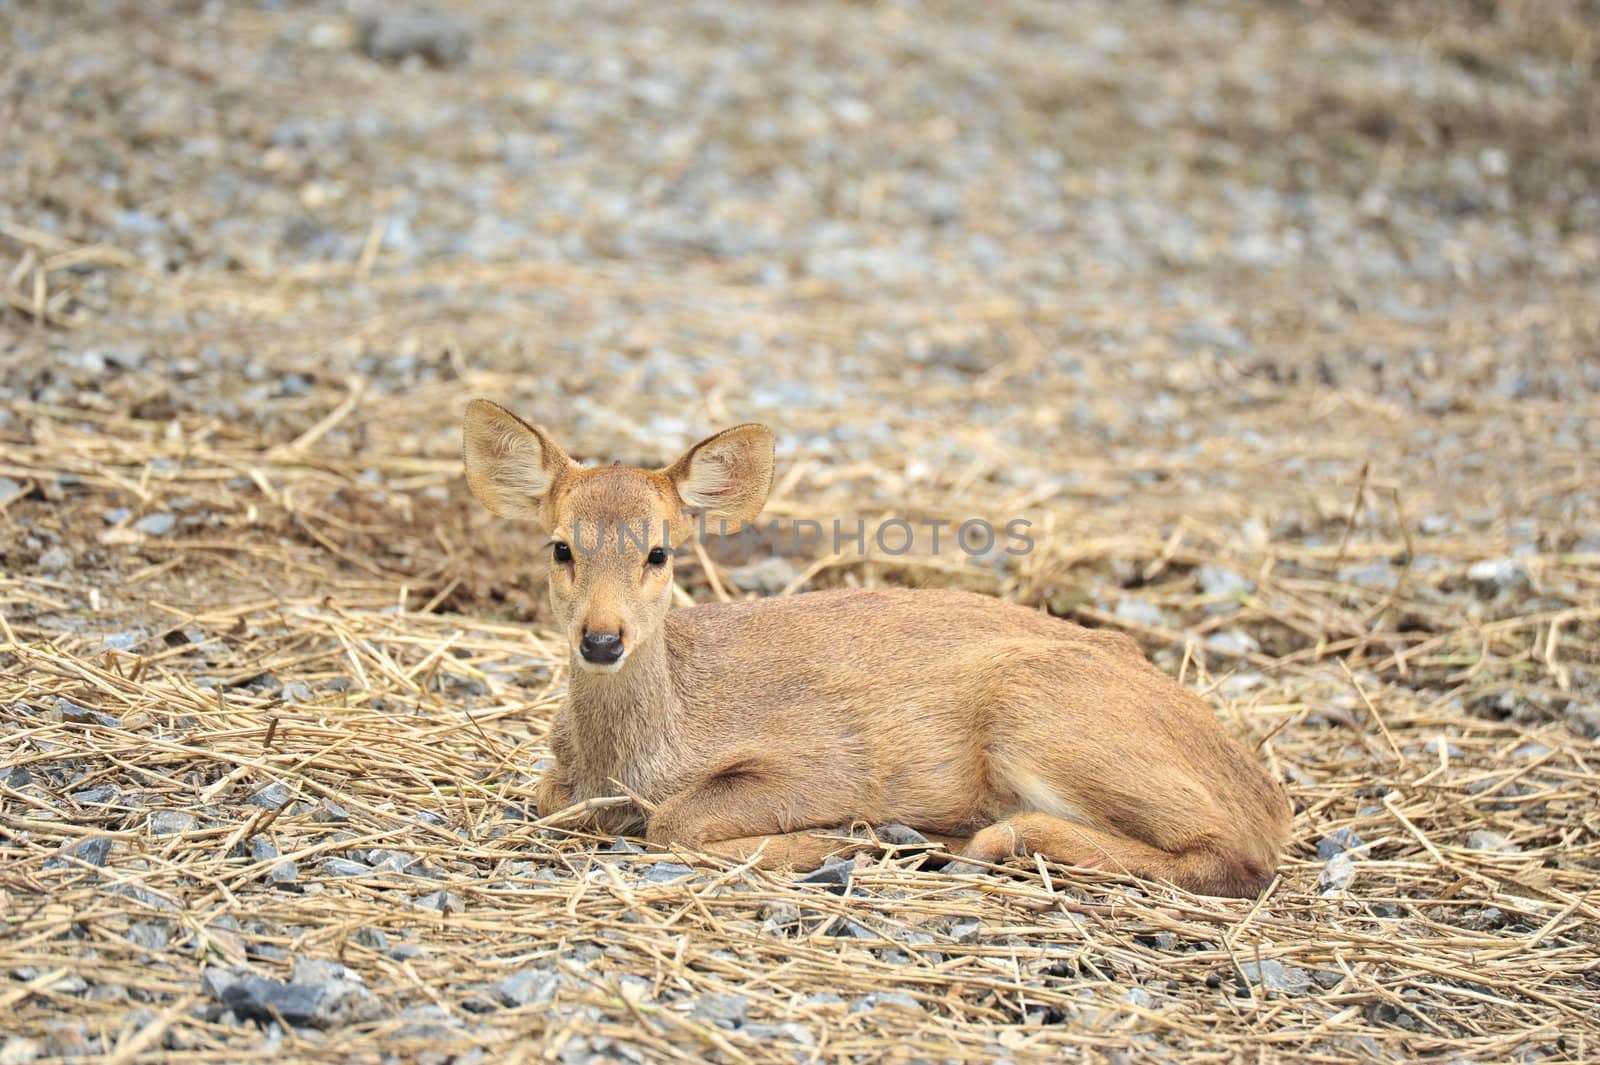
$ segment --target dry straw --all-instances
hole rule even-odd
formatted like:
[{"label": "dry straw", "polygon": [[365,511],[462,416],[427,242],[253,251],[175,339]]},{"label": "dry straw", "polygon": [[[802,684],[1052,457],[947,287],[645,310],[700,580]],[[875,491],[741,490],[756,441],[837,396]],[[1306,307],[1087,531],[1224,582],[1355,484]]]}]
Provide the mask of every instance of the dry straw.
[{"label": "dry straw", "polygon": [[[113,499],[138,509],[78,546],[122,559],[115,587],[26,573],[4,579],[0,691],[1,1005],[8,1033],[54,1055],[80,1049],[112,1060],[483,1054],[495,1060],[624,1053],[650,1060],[984,1060],[1064,1052],[1227,1059],[1285,1056],[1504,1059],[1529,1051],[1572,1062],[1596,1053],[1595,749],[1564,725],[1491,721],[1464,708],[1559,687],[1595,626],[1592,558],[1531,558],[1543,582],[1586,587],[1581,604],[1459,625],[1420,580],[1372,593],[1333,574],[1397,548],[1363,534],[1321,547],[1274,544],[1282,579],[1263,566],[1227,623],[1291,645],[1221,658],[1205,642],[1217,619],[1190,574],[1197,565],[1241,568],[1241,558],[1195,520],[1166,537],[1065,538],[1043,530],[1039,552],[1002,575],[955,559],[824,558],[805,572],[819,582],[958,579],[1139,632],[1186,674],[1288,782],[1300,816],[1280,877],[1259,901],[1221,901],[1036,863],[997,873],[952,875],[894,847],[860,860],[848,893],[682,854],[602,854],[612,843],[530,819],[531,785],[566,669],[560,642],[537,624],[490,620],[483,567],[515,568],[514,531],[467,530],[453,462],[373,450],[345,460],[316,450],[317,441],[355,421],[377,424],[358,386],[329,386],[286,445],[228,430],[174,435],[126,418],[22,407],[34,441],[0,450],[0,471],[21,487],[9,518],[40,510],[68,473],[78,480],[61,502],[84,530]],[[357,1024],[262,1030],[222,1009],[202,974],[242,966],[287,980],[294,957],[341,961],[382,1004]],[[1186,629],[1136,625],[1110,603],[1066,596],[1059,573],[1120,559]],[[506,1007],[492,985],[529,968],[559,971],[554,1001]],[[202,511],[222,517],[163,537],[138,532],[133,514]],[[707,554],[684,597],[737,594],[736,573]],[[719,1027],[696,1002],[743,995],[745,1026]],[[1316,856],[1317,841],[1345,829],[1359,837],[1347,865]],[[791,477],[771,508],[792,517],[807,505]],[[1428,616],[1401,633],[1372,625],[1397,610]],[[968,493],[973,512],[1002,515],[1010,500]],[[648,875],[665,862],[693,862],[696,875]],[[293,861],[292,883],[269,875]]]}]

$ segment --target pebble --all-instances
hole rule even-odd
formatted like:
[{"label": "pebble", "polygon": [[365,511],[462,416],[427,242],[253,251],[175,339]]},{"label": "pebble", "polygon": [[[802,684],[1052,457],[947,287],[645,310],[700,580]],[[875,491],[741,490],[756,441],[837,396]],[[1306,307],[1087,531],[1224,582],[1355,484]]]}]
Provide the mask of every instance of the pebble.
[{"label": "pebble", "polygon": [[677,863],[665,862],[657,862],[650,865],[642,874],[645,880],[656,883],[668,882],[695,875],[695,870],[691,867]]},{"label": "pebble", "polygon": [[275,861],[280,856],[277,847],[270,841],[261,837],[257,837],[251,840],[250,852],[251,860],[256,863],[273,862],[268,868],[267,875],[269,882],[277,884],[295,883],[298,878],[298,866],[293,860]]},{"label": "pebble", "polygon": [[150,830],[153,835],[160,836],[177,835],[193,831],[198,827],[198,819],[195,815],[181,811],[162,810],[152,814],[149,821]]},{"label": "pebble", "polygon": [[503,978],[494,985],[494,993],[501,1003],[510,1008],[517,1008],[548,1003],[554,998],[562,979],[558,972],[548,969],[526,969]]},{"label": "pebble", "polygon": [[797,577],[799,572],[792,563],[780,556],[772,556],[751,563],[730,569],[725,573],[730,583],[739,590],[767,596],[777,595]]},{"label": "pebble", "polygon": [[921,1013],[926,1012],[921,1002],[909,994],[902,992],[872,992],[851,1000],[848,1013],[860,1013],[882,1008],[901,1009]]},{"label": "pebble", "polygon": [[1228,630],[1212,634],[1206,641],[1207,648],[1225,656],[1244,657],[1260,651],[1260,643],[1246,633],[1236,630]]},{"label": "pebble", "polygon": [[289,983],[254,975],[220,973],[207,969],[206,983],[213,996],[241,1018],[266,1023],[281,1018],[293,1026],[328,1029],[375,1020],[385,1015],[382,1005],[372,993],[351,979],[339,978],[316,981],[302,978],[299,974]]},{"label": "pebble", "polygon": [[1383,560],[1375,560],[1363,565],[1345,567],[1338,571],[1337,577],[1341,582],[1364,588],[1382,591],[1392,591],[1398,583],[1399,573]]},{"label": "pebble", "polygon": [[1274,991],[1291,994],[1303,993],[1312,986],[1311,976],[1303,969],[1286,965],[1274,958],[1258,962],[1253,960],[1242,962],[1239,967],[1248,983]]},{"label": "pebble", "polygon": [[462,899],[458,895],[441,889],[415,900],[414,906],[424,909],[434,910],[444,914],[459,914],[464,912],[466,908]]},{"label": "pebble", "polygon": [[370,867],[361,863],[341,858],[329,858],[322,861],[320,868],[327,875],[337,877],[358,877],[369,876],[373,873]]},{"label": "pebble", "polygon": [[272,781],[252,794],[246,801],[251,805],[267,809],[279,809],[292,798],[292,791],[288,785],[278,781]]},{"label": "pebble", "polygon": [[888,824],[875,827],[872,832],[881,843],[894,846],[911,847],[930,846],[930,841],[919,831],[901,824]]},{"label": "pebble", "polygon": [[163,537],[169,535],[174,529],[176,525],[176,519],[171,513],[157,512],[146,516],[135,522],[133,527],[140,532],[152,537]]},{"label": "pebble", "polygon": [[1528,589],[1530,579],[1529,571],[1515,559],[1503,558],[1482,561],[1472,564],[1466,572],[1475,592],[1482,598],[1490,599],[1512,591]]},{"label": "pebble", "polygon": [[168,921],[139,921],[130,925],[126,934],[128,940],[143,949],[152,952],[158,952],[164,950],[170,941],[172,928]]},{"label": "pebble", "polygon": [[1117,617],[1144,627],[1164,627],[1167,623],[1162,609],[1148,600],[1134,596],[1126,596],[1117,600],[1112,612]]},{"label": "pebble", "polygon": [[1342,827],[1322,837],[1317,844],[1318,857],[1325,861],[1345,852],[1355,850],[1363,846],[1364,842],[1354,829],[1347,827]]},{"label": "pebble", "polygon": [[851,885],[854,869],[854,859],[847,859],[829,863],[798,878],[797,883],[825,886],[829,892],[839,895],[847,894]]},{"label": "pebble", "polygon": [[439,67],[454,66],[466,60],[471,49],[472,33],[462,21],[448,16],[425,12],[382,11],[362,19],[359,30],[360,48],[365,55],[380,62],[395,63],[418,56]]},{"label": "pebble", "polygon": [[1353,879],[1356,871],[1355,863],[1351,854],[1345,851],[1341,851],[1327,859],[1319,876],[1318,889],[1323,896],[1335,895],[1346,890]]},{"label": "pebble", "polygon": [[1521,848],[1514,844],[1503,834],[1488,830],[1475,830],[1468,833],[1467,840],[1467,845],[1470,849],[1482,851],[1492,851],[1504,853],[1515,853],[1520,852]]},{"label": "pebble", "polygon": [[0,1065],[29,1065],[37,1059],[45,1054],[45,1048],[39,1041],[22,1036],[8,1036],[0,1046]]},{"label": "pebble", "polygon": [[1589,739],[1600,738],[1600,703],[1570,703],[1564,711],[1563,716],[1568,727],[1579,736]]},{"label": "pebble", "polygon": [[97,867],[104,866],[109,856],[113,843],[111,839],[103,837],[89,837],[63,844],[58,851],[59,856],[47,859],[43,864],[44,869],[67,868],[81,870],[84,863]]},{"label": "pebble", "polygon": [[691,1017],[708,1022],[725,1029],[735,1029],[744,1025],[747,1020],[749,1011],[749,998],[743,994],[729,993],[725,994],[716,993],[703,995],[697,1000],[691,1011]]},{"label": "pebble", "polygon": [[1222,613],[1234,610],[1239,606],[1238,599],[1255,591],[1255,583],[1230,569],[1206,563],[1196,571],[1195,578],[1203,594],[1211,598],[1222,597],[1223,601],[1208,604],[1205,609],[1209,613]]},{"label": "pebble", "polygon": [[49,575],[53,575],[69,569],[73,564],[74,559],[71,553],[62,547],[57,546],[48,549],[39,556],[37,564],[40,572]]},{"label": "pebble", "polygon": [[120,728],[124,725],[121,719],[109,714],[83,707],[64,698],[57,698],[56,707],[63,720],[79,723],[90,723],[112,728]]}]

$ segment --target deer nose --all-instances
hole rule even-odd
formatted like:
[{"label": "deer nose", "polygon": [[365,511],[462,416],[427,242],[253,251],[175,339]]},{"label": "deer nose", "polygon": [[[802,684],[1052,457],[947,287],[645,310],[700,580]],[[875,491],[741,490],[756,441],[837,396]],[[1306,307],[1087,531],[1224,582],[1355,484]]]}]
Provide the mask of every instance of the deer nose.
[{"label": "deer nose", "polygon": [[611,664],[617,662],[623,654],[623,643],[620,633],[607,633],[585,632],[581,640],[580,651],[586,661],[596,664]]}]

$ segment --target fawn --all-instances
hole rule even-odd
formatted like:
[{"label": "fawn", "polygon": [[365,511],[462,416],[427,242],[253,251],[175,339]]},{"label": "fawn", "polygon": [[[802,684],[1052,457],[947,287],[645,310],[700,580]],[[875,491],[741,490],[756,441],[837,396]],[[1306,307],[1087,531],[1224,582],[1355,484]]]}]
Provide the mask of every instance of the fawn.
[{"label": "fawn", "polygon": [[481,398],[466,408],[463,463],[472,493],[495,515],[533,519],[550,535],[549,597],[570,648],[570,688],[549,734],[555,761],[537,784],[536,806],[544,817],[595,797],[627,794],[633,802],[589,813],[598,828],[771,866],[810,869],[853,845],[840,832],[855,822],[906,825],[965,857],[992,863],[1034,852],[1061,864],[1123,872],[1208,894],[1254,895],[1271,880],[1290,822],[1283,791],[1196,696],[1148,662],[1130,636],[1089,629],[992,597],[949,590],[836,590],[671,610],[674,548],[690,538],[696,515],[749,523],[765,505],[773,477],[774,438],[763,425],[742,425],[708,437],[663,469],[579,467],[542,429]]}]

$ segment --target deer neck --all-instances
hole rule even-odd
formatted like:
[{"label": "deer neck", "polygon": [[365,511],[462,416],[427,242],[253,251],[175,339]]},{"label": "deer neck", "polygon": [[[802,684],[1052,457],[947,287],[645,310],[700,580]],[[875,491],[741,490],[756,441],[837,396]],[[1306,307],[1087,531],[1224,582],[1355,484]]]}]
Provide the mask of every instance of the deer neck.
[{"label": "deer neck", "polygon": [[678,702],[669,667],[669,656],[664,635],[658,633],[655,638],[632,649],[617,672],[600,674],[586,671],[575,657],[571,660],[568,703],[574,737],[586,774],[594,776],[596,785],[613,776],[641,794],[650,792],[654,771],[675,745]]}]

